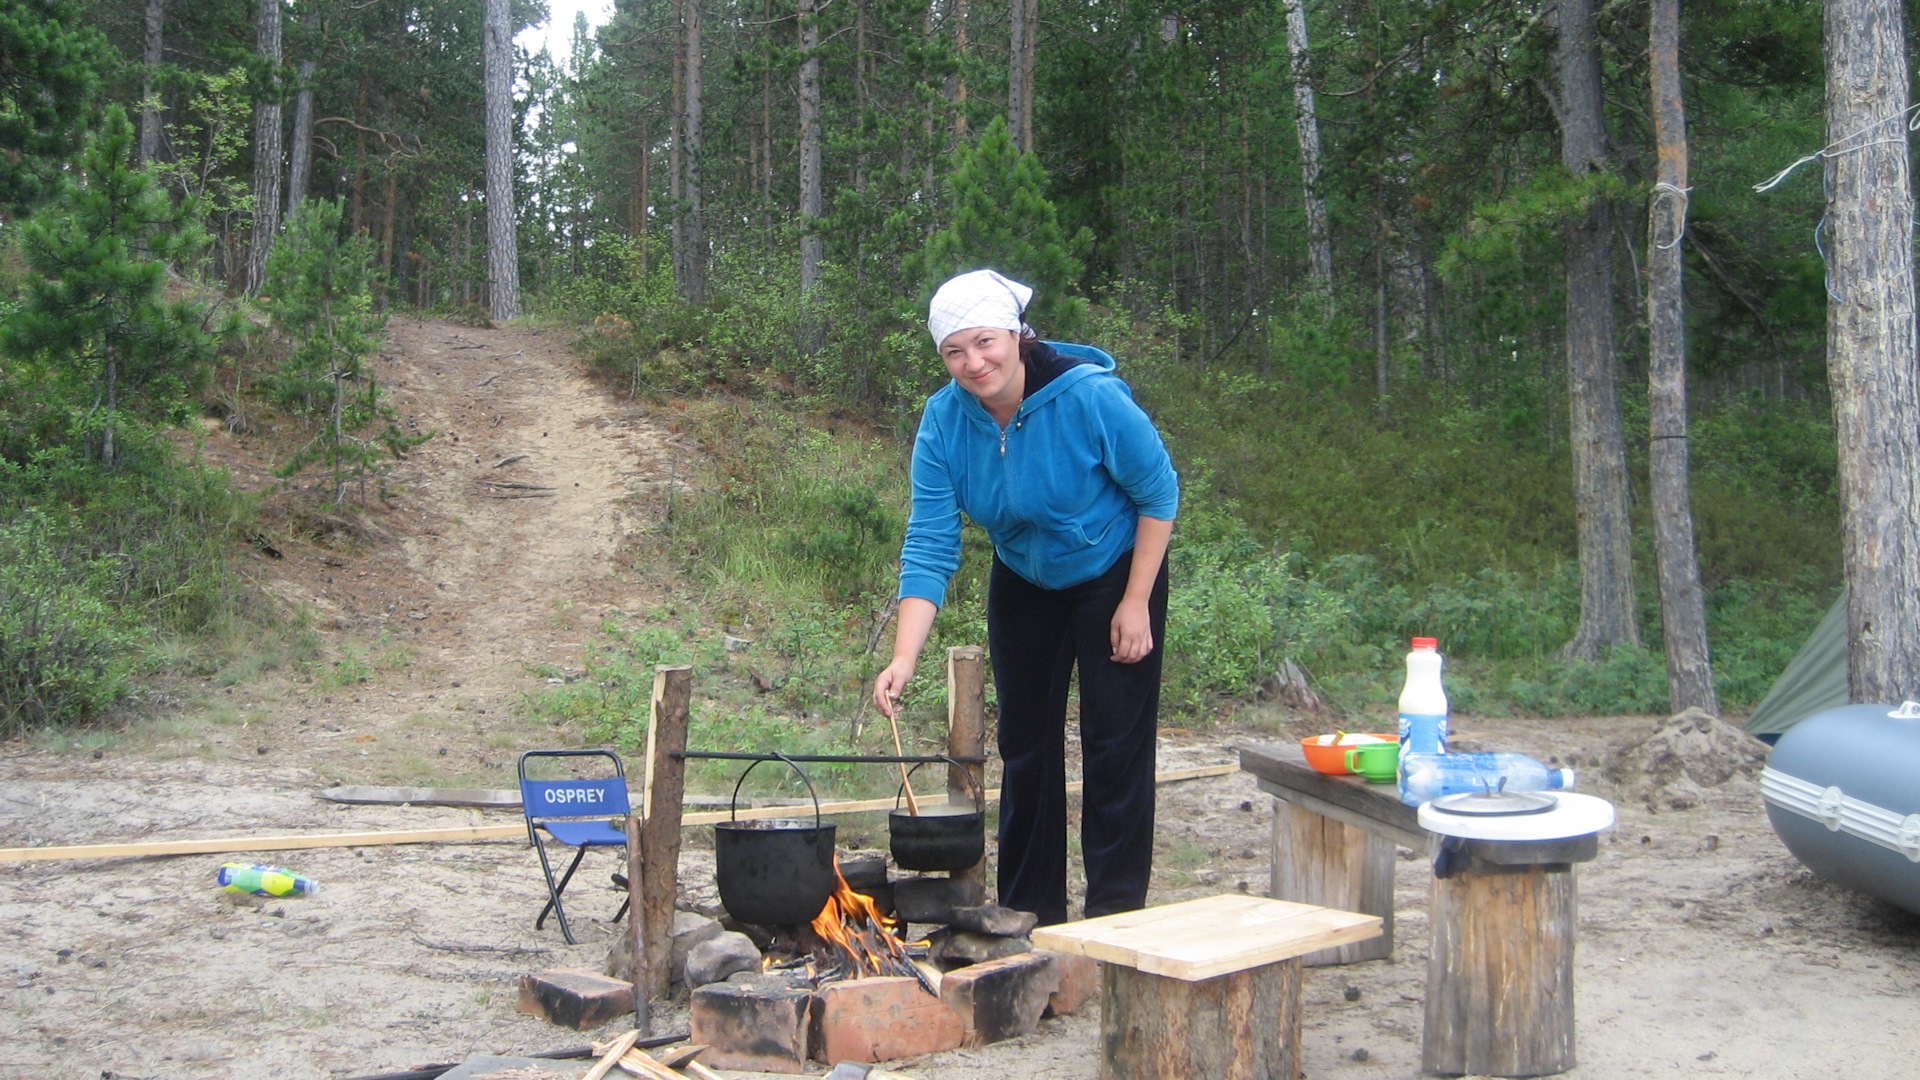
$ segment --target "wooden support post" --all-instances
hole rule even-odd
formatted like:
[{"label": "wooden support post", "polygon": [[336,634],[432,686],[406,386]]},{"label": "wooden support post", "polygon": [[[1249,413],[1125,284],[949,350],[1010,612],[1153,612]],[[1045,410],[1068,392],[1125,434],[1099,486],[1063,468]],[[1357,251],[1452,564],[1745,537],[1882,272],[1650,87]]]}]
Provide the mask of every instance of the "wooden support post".
[{"label": "wooden support post", "polygon": [[1345,964],[1389,957],[1392,951],[1395,851],[1394,841],[1283,800],[1275,800],[1270,897],[1382,917],[1381,936],[1311,953],[1302,958],[1306,966]]},{"label": "wooden support post", "polygon": [[674,755],[687,747],[693,669],[685,665],[658,665],[653,689],[647,740],[647,812],[640,831],[640,899],[633,912],[640,936],[635,954],[636,973],[635,1000],[665,997],[669,987],[671,934],[677,891],[677,867],[681,841],[685,762]]},{"label": "wooden support post", "polygon": [[[984,648],[975,645],[952,647],[948,650],[948,689],[949,721],[948,754],[955,757],[984,757],[986,752],[984,691],[985,687]],[[948,766],[947,783],[949,802],[970,805],[983,810],[980,799],[985,790],[985,769],[983,765]],[[956,881],[985,885],[985,859],[979,864],[951,875]]]},{"label": "wooden support post", "polygon": [[1573,984],[1576,893],[1573,873],[1567,864],[1496,868],[1477,861],[1473,867],[1446,879],[1434,879],[1430,909],[1432,932],[1422,1053],[1423,1069],[1437,1074],[1530,1077],[1564,1072],[1576,1065]]},{"label": "wooden support post", "polygon": [[1147,973],[1116,963],[1101,963],[1102,1017],[1102,1080],[1295,1080],[1300,1074],[1300,1009],[1301,961],[1295,958],[1194,982]]},{"label": "wooden support post", "polygon": [[640,979],[644,969],[642,962],[646,948],[643,883],[644,863],[642,856],[642,811],[645,796],[651,793],[651,776],[642,776],[645,791],[637,795],[629,784],[630,809],[625,821],[628,893],[629,966],[625,972],[613,971],[615,977],[623,976],[633,983],[633,1001],[636,1031],[645,1036],[651,1036],[650,994],[642,992]]}]

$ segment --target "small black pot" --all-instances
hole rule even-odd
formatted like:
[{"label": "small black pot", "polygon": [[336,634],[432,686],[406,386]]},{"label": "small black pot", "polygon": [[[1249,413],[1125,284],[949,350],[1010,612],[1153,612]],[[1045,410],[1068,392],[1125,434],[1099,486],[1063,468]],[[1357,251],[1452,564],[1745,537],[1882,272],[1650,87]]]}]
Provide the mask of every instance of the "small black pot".
[{"label": "small black pot", "polygon": [[[977,865],[984,857],[984,811],[948,804],[924,808],[918,816],[899,806],[896,794],[896,807],[889,816],[889,845],[894,861],[900,869],[926,872],[963,870]],[[976,804],[984,803],[976,783]],[[972,781],[971,770],[962,768],[963,773]]]},{"label": "small black pot", "polygon": [[[834,864],[836,824],[820,821],[817,794],[802,769],[788,761],[807,783],[817,808],[814,822],[786,819],[721,822],[715,825],[716,884],[727,912],[740,922],[764,925],[792,925],[808,923],[818,916],[837,886]],[[736,812],[739,787],[756,763],[743,772],[733,795]]]}]

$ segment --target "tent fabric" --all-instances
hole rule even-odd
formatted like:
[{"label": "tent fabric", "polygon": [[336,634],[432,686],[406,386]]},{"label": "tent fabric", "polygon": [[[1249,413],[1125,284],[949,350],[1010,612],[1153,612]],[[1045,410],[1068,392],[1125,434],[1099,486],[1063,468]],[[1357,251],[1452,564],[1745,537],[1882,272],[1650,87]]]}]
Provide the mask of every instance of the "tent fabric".
[{"label": "tent fabric", "polygon": [[1805,644],[1783,672],[1767,695],[1741,728],[1757,736],[1778,735],[1803,720],[1825,710],[1849,704],[1846,623],[1847,594],[1843,591]]}]

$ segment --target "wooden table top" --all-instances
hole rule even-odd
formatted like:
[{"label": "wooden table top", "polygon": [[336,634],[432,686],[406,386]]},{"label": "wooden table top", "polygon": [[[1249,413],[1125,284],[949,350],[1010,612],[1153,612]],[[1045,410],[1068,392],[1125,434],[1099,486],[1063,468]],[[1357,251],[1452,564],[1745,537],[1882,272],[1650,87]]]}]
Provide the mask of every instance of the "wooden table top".
[{"label": "wooden table top", "polygon": [[1418,808],[1402,803],[1394,784],[1372,784],[1355,775],[1336,776],[1320,773],[1307,764],[1298,742],[1281,743],[1244,745],[1240,747],[1240,768],[1258,777],[1263,788],[1284,799],[1290,792],[1307,796],[1404,834],[1419,837],[1426,833],[1418,822]]},{"label": "wooden table top", "polygon": [[1276,963],[1314,951],[1376,937],[1381,933],[1382,917],[1239,894],[1228,894],[1035,929],[1030,939],[1037,948],[1086,957],[1191,982]]}]

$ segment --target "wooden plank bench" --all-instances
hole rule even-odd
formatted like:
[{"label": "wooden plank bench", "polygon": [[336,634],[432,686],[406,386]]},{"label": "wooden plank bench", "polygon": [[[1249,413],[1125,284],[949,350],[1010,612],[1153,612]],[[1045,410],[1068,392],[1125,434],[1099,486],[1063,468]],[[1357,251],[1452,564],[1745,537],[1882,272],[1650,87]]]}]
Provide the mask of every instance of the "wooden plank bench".
[{"label": "wooden plank bench", "polygon": [[1100,962],[1102,1013],[1102,1080],[1295,1080],[1299,1075],[1301,955],[1378,935],[1381,921],[1378,917],[1238,894],[1230,894],[1037,929],[1031,939],[1037,948],[1090,957]]},{"label": "wooden plank bench", "polygon": [[1277,899],[1353,911],[1382,918],[1382,933],[1377,937],[1309,954],[1302,962],[1307,966],[1352,963],[1389,957],[1392,950],[1395,850],[1398,845],[1427,853],[1431,835],[1419,825],[1417,808],[1401,803],[1395,784],[1371,784],[1357,776],[1329,776],[1309,767],[1297,742],[1241,746],[1240,767],[1256,777],[1259,787],[1276,798],[1270,895]]}]

